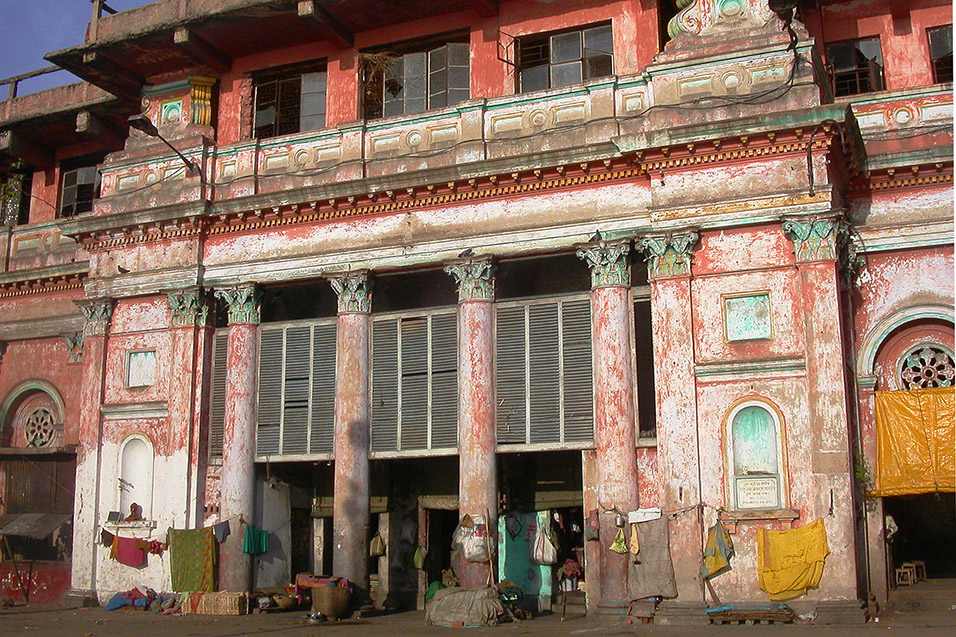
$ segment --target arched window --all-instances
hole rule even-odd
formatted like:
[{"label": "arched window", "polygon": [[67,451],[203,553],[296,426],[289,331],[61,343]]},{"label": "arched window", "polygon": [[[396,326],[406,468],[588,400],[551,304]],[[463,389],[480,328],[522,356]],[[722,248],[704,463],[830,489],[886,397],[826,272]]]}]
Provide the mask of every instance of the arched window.
[{"label": "arched window", "polygon": [[151,506],[153,463],[153,453],[152,446],[145,437],[138,435],[133,435],[126,440],[122,446],[120,454],[120,469],[118,477],[118,505],[123,519],[131,514],[131,505],[135,503],[140,507],[139,511],[143,518],[148,518]]},{"label": "arched window", "polygon": [[898,375],[901,387],[908,390],[938,387],[946,387],[953,386],[955,376],[953,352],[938,343],[927,342],[915,346],[906,351],[899,361],[898,368]]},{"label": "arched window", "polygon": [[738,405],[730,412],[728,419],[728,467],[732,471],[729,487],[732,509],[784,509],[785,491],[780,421],[778,415],[768,404],[757,401],[749,401]]}]

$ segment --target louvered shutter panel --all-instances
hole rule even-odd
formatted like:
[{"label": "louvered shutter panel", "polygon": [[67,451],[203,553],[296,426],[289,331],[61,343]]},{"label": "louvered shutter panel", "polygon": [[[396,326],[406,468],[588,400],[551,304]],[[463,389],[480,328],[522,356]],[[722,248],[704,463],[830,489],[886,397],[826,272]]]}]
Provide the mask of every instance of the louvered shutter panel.
[{"label": "louvered shutter panel", "polygon": [[372,328],[372,368],[371,427],[371,450],[380,452],[397,450],[398,433],[398,319],[374,320]]},{"label": "louvered shutter panel", "polygon": [[312,391],[310,453],[332,453],[334,441],[334,409],[336,353],[336,323],[314,325],[312,369]]},{"label": "louvered shutter panel", "polygon": [[401,329],[401,446],[402,450],[419,450],[427,448],[428,410],[429,399],[428,392],[428,322],[425,317],[401,319]]},{"label": "louvered shutter panel", "polygon": [[526,307],[522,306],[498,308],[496,316],[496,418],[497,440],[499,444],[526,442],[526,399],[527,371],[525,321]]},{"label": "louvered shutter panel", "polygon": [[529,360],[530,443],[559,443],[561,438],[560,401],[560,350],[558,344],[558,305],[549,303],[530,306],[528,314]]},{"label": "louvered shutter panel", "polygon": [[279,328],[263,328],[260,333],[258,404],[257,437],[257,456],[276,455],[280,452],[280,427],[282,411],[282,388],[283,330]]},{"label": "louvered shutter panel", "polygon": [[563,302],[562,308],[562,337],[564,416],[564,442],[585,442],[593,439],[593,419],[592,342],[590,315],[590,301],[586,299]]},{"label": "louvered shutter panel", "polygon": [[211,385],[210,389],[211,395],[209,434],[209,452],[211,458],[222,458],[223,433],[226,392],[226,382],[228,339],[228,330],[218,330],[215,334],[213,344],[213,351]]},{"label": "louvered shutter panel", "polygon": [[308,430],[311,354],[311,328],[308,326],[289,327],[285,331],[285,350],[282,437],[281,454],[305,454],[308,446]]},{"label": "louvered shutter panel", "polygon": [[431,439],[430,448],[434,449],[457,448],[457,425],[458,397],[457,372],[457,315],[449,313],[434,315],[431,319]]}]

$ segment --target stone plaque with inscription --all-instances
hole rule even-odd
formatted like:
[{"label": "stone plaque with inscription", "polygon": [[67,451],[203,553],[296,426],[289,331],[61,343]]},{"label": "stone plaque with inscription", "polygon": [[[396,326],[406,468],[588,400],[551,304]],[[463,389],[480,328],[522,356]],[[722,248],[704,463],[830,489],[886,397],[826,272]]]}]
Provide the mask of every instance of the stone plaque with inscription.
[{"label": "stone plaque with inscription", "polygon": [[735,480],[736,492],[736,504],[738,509],[774,509],[779,508],[779,499],[778,478],[774,476],[737,476]]}]

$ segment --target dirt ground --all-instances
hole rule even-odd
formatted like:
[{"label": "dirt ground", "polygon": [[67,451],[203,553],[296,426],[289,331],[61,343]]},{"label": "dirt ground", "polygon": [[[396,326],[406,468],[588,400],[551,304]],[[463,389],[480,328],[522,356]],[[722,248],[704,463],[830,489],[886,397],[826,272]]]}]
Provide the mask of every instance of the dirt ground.
[{"label": "dirt ground", "polygon": [[[101,608],[79,608],[56,604],[16,606],[0,611],[0,635],[59,635],[80,636],[121,635],[125,637],[168,635],[179,637],[204,636],[236,637],[246,635],[437,635],[453,633],[459,629],[425,626],[421,611],[329,622],[314,626],[306,623],[307,613],[303,611],[233,617],[196,616],[162,616],[146,612],[125,609],[109,612]],[[563,623],[558,614],[545,614],[528,621],[500,625],[486,630],[504,635],[735,635],[786,636],[823,635],[852,635],[856,637],[875,635],[956,635],[956,598],[954,608],[948,611],[922,612],[886,612],[864,626],[820,626],[804,624],[786,625],[677,627],[635,623],[628,625],[625,618],[588,618],[581,616],[568,617]]]}]

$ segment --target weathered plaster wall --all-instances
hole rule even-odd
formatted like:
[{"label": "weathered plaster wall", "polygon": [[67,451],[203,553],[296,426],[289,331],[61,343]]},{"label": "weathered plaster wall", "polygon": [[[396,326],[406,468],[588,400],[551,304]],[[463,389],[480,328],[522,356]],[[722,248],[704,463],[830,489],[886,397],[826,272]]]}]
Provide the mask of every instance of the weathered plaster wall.
[{"label": "weathered plaster wall", "polygon": [[896,227],[930,221],[947,221],[952,229],[953,211],[953,189],[941,187],[876,192],[866,197],[855,197],[850,200],[848,217],[855,223],[869,228]]}]

